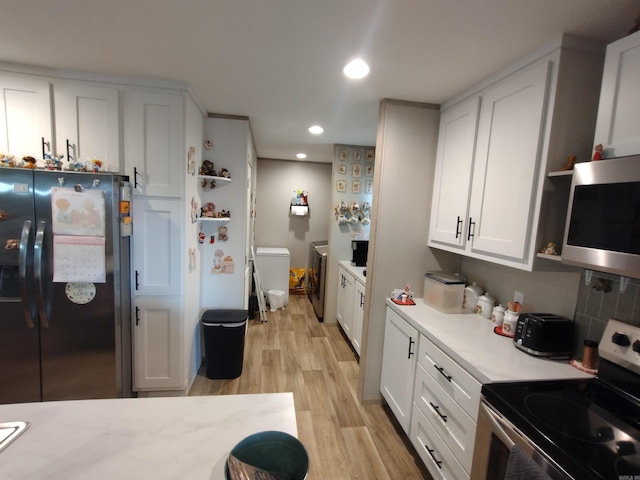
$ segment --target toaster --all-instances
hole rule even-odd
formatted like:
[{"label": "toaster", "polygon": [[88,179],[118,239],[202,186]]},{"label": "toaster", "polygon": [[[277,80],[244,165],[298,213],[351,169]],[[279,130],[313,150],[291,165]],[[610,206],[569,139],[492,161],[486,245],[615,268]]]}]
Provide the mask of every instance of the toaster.
[{"label": "toaster", "polygon": [[574,323],[570,320],[559,315],[544,313],[523,313],[518,318],[515,333],[513,339],[514,345],[519,349],[534,356],[554,358],[570,358],[573,348]]}]

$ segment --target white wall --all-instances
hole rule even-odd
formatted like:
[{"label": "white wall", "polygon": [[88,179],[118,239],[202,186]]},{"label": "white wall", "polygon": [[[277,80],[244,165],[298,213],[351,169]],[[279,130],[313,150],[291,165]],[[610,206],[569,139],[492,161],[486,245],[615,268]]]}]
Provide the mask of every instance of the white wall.
[{"label": "white wall", "polygon": [[[268,159],[259,159],[256,177],[256,202],[255,247],[287,247],[291,254],[290,261],[291,268],[307,268],[310,242],[329,239],[329,219],[331,215],[330,193],[331,177],[331,164],[325,163],[297,162]],[[290,216],[290,206],[293,189],[308,190],[309,216]]]},{"label": "white wall", "polygon": [[[203,355],[201,351],[200,322],[200,277],[198,243],[197,237],[198,231],[198,224],[190,222],[191,214],[191,205],[189,200],[193,197],[198,198],[198,184],[197,173],[203,154],[204,115],[199,109],[191,97],[187,96],[185,111],[185,144],[188,150],[192,145],[195,149],[195,175],[187,172],[185,178],[185,198],[190,199],[184,202],[185,234],[185,249],[186,247],[184,266],[184,320],[183,345],[187,384],[187,391],[193,382],[200,366]],[[196,256],[195,269],[190,265],[188,254],[190,249],[194,249]],[[185,165],[186,167],[187,152],[185,152]]]}]

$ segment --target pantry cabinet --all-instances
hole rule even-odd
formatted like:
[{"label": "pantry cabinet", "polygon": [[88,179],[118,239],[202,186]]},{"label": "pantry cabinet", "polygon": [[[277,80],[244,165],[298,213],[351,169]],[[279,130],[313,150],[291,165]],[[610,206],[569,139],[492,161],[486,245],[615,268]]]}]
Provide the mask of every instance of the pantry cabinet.
[{"label": "pantry cabinet", "polygon": [[186,154],[183,137],[184,123],[183,117],[184,99],[180,91],[151,91],[134,89],[126,94],[125,130],[125,165],[134,187],[134,195],[158,196],[182,198],[184,190],[184,170]]},{"label": "pantry cabinet", "polygon": [[181,351],[182,325],[180,314],[182,306],[180,298],[174,297],[161,299],[155,298],[137,298],[135,302],[134,322],[135,332],[133,339],[133,381],[136,390],[178,390],[182,388],[183,382],[181,361],[182,355]]},{"label": "pantry cabinet", "polygon": [[363,327],[364,308],[365,298],[365,286],[360,281],[356,280],[354,286],[355,284],[353,299],[353,318],[352,337],[351,342],[357,354],[361,354],[362,333]]},{"label": "pantry cabinet", "polygon": [[595,135],[594,144],[604,144],[604,158],[616,157],[636,154],[640,154],[640,132],[638,128],[640,120],[640,32],[635,32],[607,46]]},{"label": "pantry cabinet", "polygon": [[411,419],[411,412],[413,400],[414,380],[417,358],[416,354],[418,338],[418,331],[395,312],[387,307],[386,312],[380,391],[405,432],[409,434]]},{"label": "pantry cabinet", "polygon": [[595,125],[596,106],[594,102],[599,90],[598,81],[603,62],[602,46],[589,44],[579,47],[580,41],[574,37],[565,37],[531,54],[510,68],[462,94],[443,106],[434,185],[429,240],[429,246],[525,270],[533,270],[538,260],[536,254],[549,240],[561,245],[565,206],[550,204],[544,193],[552,187],[545,182],[547,172],[560,169],[572,154],[584,159],[591,153],[591,133]]}]

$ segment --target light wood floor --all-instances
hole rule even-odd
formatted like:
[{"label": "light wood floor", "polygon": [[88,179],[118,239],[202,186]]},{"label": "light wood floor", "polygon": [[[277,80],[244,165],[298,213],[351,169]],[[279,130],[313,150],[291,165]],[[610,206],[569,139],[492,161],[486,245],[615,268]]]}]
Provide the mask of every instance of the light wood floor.
[{"label": "light wood floor", "polygon": [[374,479],[404,480],[431,479],[404,433],[395,421],[388,407],[380,405],[360,405],[355,392],[359,368],[356,355],[337,325],[327,325],[316,320],[311,304],[304,295],[291,295],[286,311],[267,312],[267,323],[261,323],[256,313],[256,320],[250,320],[245,343],[243,373],[239,378],[230,380],[209,380],[201,368],[189,395],[212,395],[284,392],[292,391],[294,395],[299,440],[307,447],[310,458],[309,480]]}]

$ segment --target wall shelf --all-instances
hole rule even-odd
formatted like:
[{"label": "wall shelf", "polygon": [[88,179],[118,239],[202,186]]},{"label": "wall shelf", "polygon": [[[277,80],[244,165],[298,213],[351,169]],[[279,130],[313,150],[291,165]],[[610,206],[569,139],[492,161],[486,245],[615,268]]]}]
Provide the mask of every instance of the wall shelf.
[{"label": "wall shelf", "polygon": [[222,224],[226,223],[230,221],[230,217],[224,217],[220,218],[214,217],[198,217],[197,221],[200,222],[220,223]]},{"label": "wall shelf", "polygon": [[561,255],[552,255],[540,253],[536,253],[537,257],[540,258],[558,262],[560,262],[563,260],[562,259]]},{"label": "wall shelf", "polygon": [[571,177],[573,174],[573,170],[567,170],[565,171],[556,171],[548,172],[547,177],[551,178],[554,177]]},{"label": "wall shelf", "polygon": [[225,185],[231,183],[231,178],[225,177],[214,176],[204,175],[198,175],[198,178],[204,180],[212,180],[216,182],[216,187],[219,183],[221,185]]}]

